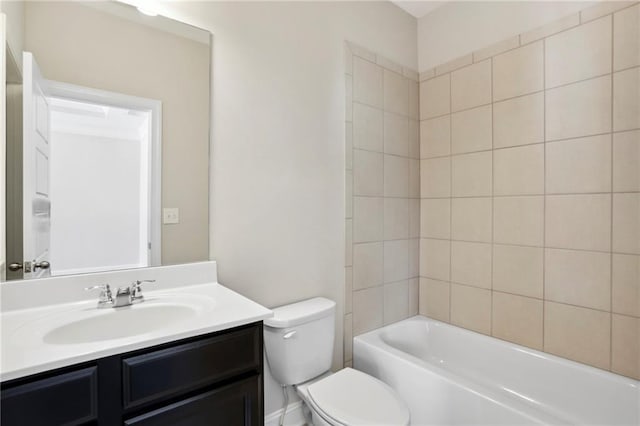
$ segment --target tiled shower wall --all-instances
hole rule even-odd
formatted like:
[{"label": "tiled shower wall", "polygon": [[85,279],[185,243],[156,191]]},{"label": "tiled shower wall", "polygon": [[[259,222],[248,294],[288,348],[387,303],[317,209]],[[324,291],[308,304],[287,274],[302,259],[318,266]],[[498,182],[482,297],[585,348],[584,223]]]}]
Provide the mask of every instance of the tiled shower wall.
[{"label": "tiled shower wall", "polygon": [[417,314],[418,308],[420,175],[419,164],[418,108],[419,104],[418,74],[348,42],[345,50],[347,99],[346,118],[346,293],[344,334],[345,364],[351,365],[353,336]]},{"label": "tiled shower wall", "polygon": [[465,328],[632,377],[640,378],[640,37],[640,5],[605,3],[461,58],[421,74],[420,93],[421,222],[420,237],[420,313]]}]

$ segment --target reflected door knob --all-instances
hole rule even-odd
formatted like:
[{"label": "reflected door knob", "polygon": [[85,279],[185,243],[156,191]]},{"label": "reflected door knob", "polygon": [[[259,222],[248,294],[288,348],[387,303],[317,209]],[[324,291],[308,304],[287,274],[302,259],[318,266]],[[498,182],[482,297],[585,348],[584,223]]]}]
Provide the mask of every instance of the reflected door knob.
[{"label": "reflected door knob", "polygon": [[15,272],[20,270],[23,268],[23,264],[19,263],[12,263],[8,265],[8,269]]},{"label": "reflected door knob", "polygon": [[46,261],[42,261],[40,262],[34,262],[33,265],[33,269],[35,270],[39,268],[42,269],[48,269],[50,266],[50,262]]}]

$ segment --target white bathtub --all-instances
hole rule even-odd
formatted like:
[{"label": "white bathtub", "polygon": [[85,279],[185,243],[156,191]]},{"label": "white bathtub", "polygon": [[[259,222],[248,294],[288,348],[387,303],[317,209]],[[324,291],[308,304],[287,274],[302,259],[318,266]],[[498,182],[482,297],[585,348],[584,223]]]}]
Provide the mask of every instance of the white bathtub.
[{"label": "white bathtub", "polygon": [[481,424],[493,425],[540,424],[640,425],[640,382],[584,365],[423,317],[417,316],[354,338],[354,367],[380,379],[395,389],[409,406],[413,425],[436,424],[440,425]]}]

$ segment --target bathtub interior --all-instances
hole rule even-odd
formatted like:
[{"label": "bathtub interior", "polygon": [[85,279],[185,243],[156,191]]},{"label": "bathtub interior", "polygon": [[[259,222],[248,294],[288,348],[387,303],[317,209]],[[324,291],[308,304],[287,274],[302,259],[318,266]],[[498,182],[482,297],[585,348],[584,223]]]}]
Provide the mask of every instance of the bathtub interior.
[{"label": "bathtub interior", "polygon": [[500,403],[511,401],[548,415],[560,422],[602,424],[607,424],[616,418],[618,424],[637,424],[640,417],[640,391],[639,382],[594,368],[423,317],[417,316],[357,337],[363,343],[368,343],[370,348],[389,351],[401,356],[396,358],[418,364],[453,382],[463,383],[466,389],[488,397]]}]

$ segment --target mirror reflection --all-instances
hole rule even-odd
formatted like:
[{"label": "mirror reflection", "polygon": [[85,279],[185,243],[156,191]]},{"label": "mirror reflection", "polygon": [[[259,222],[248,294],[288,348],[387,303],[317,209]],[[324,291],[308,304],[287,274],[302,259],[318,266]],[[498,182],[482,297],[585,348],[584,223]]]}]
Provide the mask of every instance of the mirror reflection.
[{"label": "mirror reflection", "polygon": [[161,16],[148,16],[128,5],[111,1],[97,2],[30,2],[13,2],[6,10],[8,35],[7,72],[7,279],[34,278],[208,260],[210,68],[210,33]]}]

